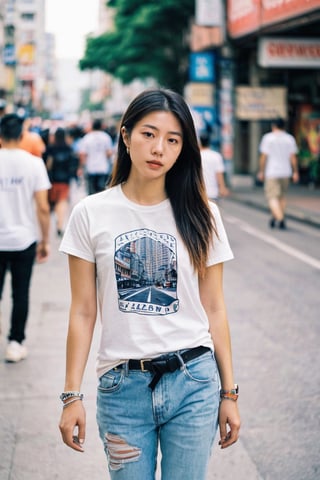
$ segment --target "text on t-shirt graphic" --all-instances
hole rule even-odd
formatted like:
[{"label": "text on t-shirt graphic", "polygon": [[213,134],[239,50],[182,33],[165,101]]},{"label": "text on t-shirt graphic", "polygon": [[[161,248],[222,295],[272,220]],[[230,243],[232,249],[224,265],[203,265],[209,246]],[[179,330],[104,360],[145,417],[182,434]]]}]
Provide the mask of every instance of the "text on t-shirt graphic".
[{"label": "text on t-shirt graphic", "polygon": [[118,294],[118,303],[120,311],[140,314],[155,315],[165,315],[176,312],[179,306],[179,301],[177,297],[177,247],[176,240],[172,235],[147,229],[138,229],[121,234],[115,240],[115,255],[114,260]]}]

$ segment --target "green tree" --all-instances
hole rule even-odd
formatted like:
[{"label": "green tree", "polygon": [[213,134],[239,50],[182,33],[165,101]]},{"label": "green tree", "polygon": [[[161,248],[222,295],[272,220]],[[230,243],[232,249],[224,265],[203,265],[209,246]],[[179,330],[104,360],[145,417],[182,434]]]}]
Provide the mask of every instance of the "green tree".
[{"label": "green tree", "polygon": [[118,78],[125,84],[137,79],[153,78],[162,86],[181,92],[187,80],[188,72],[188,58],[189,50],[187,37],[190,29],[190,20],[194,14],[194,0],[108,0],[105,5],[115,7],[114,30],[96,37],[90,36],[87,39],[85,54],[79,63],[80,70],[99,69]]}]

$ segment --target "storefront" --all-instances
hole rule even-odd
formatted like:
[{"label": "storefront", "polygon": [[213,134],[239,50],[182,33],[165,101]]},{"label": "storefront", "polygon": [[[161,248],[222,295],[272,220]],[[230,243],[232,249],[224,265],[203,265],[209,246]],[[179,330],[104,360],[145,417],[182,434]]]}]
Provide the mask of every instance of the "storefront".
[{"label": "storefront", "polygon": [[235,173],[255,174],[258,168],[259,145],[262,134],[270,129],[270,120],[276,117],[286,118],[287,130],[294,134],[299,145],[299,159],[302,181],[307,183],[320,181],[320,174],[317,170],[319,165],[320,145],[320,0],[229,0],[227,7],[228,33],[234,61],[235,107],[235,138],[234,169]]}]

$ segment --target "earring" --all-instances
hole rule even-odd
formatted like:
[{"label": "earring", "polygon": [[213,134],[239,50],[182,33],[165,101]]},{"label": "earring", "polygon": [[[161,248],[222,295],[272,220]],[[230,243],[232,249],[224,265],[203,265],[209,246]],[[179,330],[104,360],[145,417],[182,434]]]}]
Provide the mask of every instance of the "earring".
[{"label": "earring", "polygon": [[130,150],[128,146],[126,149],[127,154],[130,155]]}]

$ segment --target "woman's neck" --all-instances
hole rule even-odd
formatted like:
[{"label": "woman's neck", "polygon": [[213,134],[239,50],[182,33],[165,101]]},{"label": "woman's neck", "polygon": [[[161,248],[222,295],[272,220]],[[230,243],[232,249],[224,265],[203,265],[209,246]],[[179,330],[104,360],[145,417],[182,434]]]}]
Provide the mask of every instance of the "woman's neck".
[{"label": "woman's neck", "polygon": [[128,199],[138,204],[145,205],[155,205],[164,201],[167,197],[167,195],[163,184],[158,181],[144,182],[140,182],[132,181],[128,180],[122,184],[122,190]]}]

